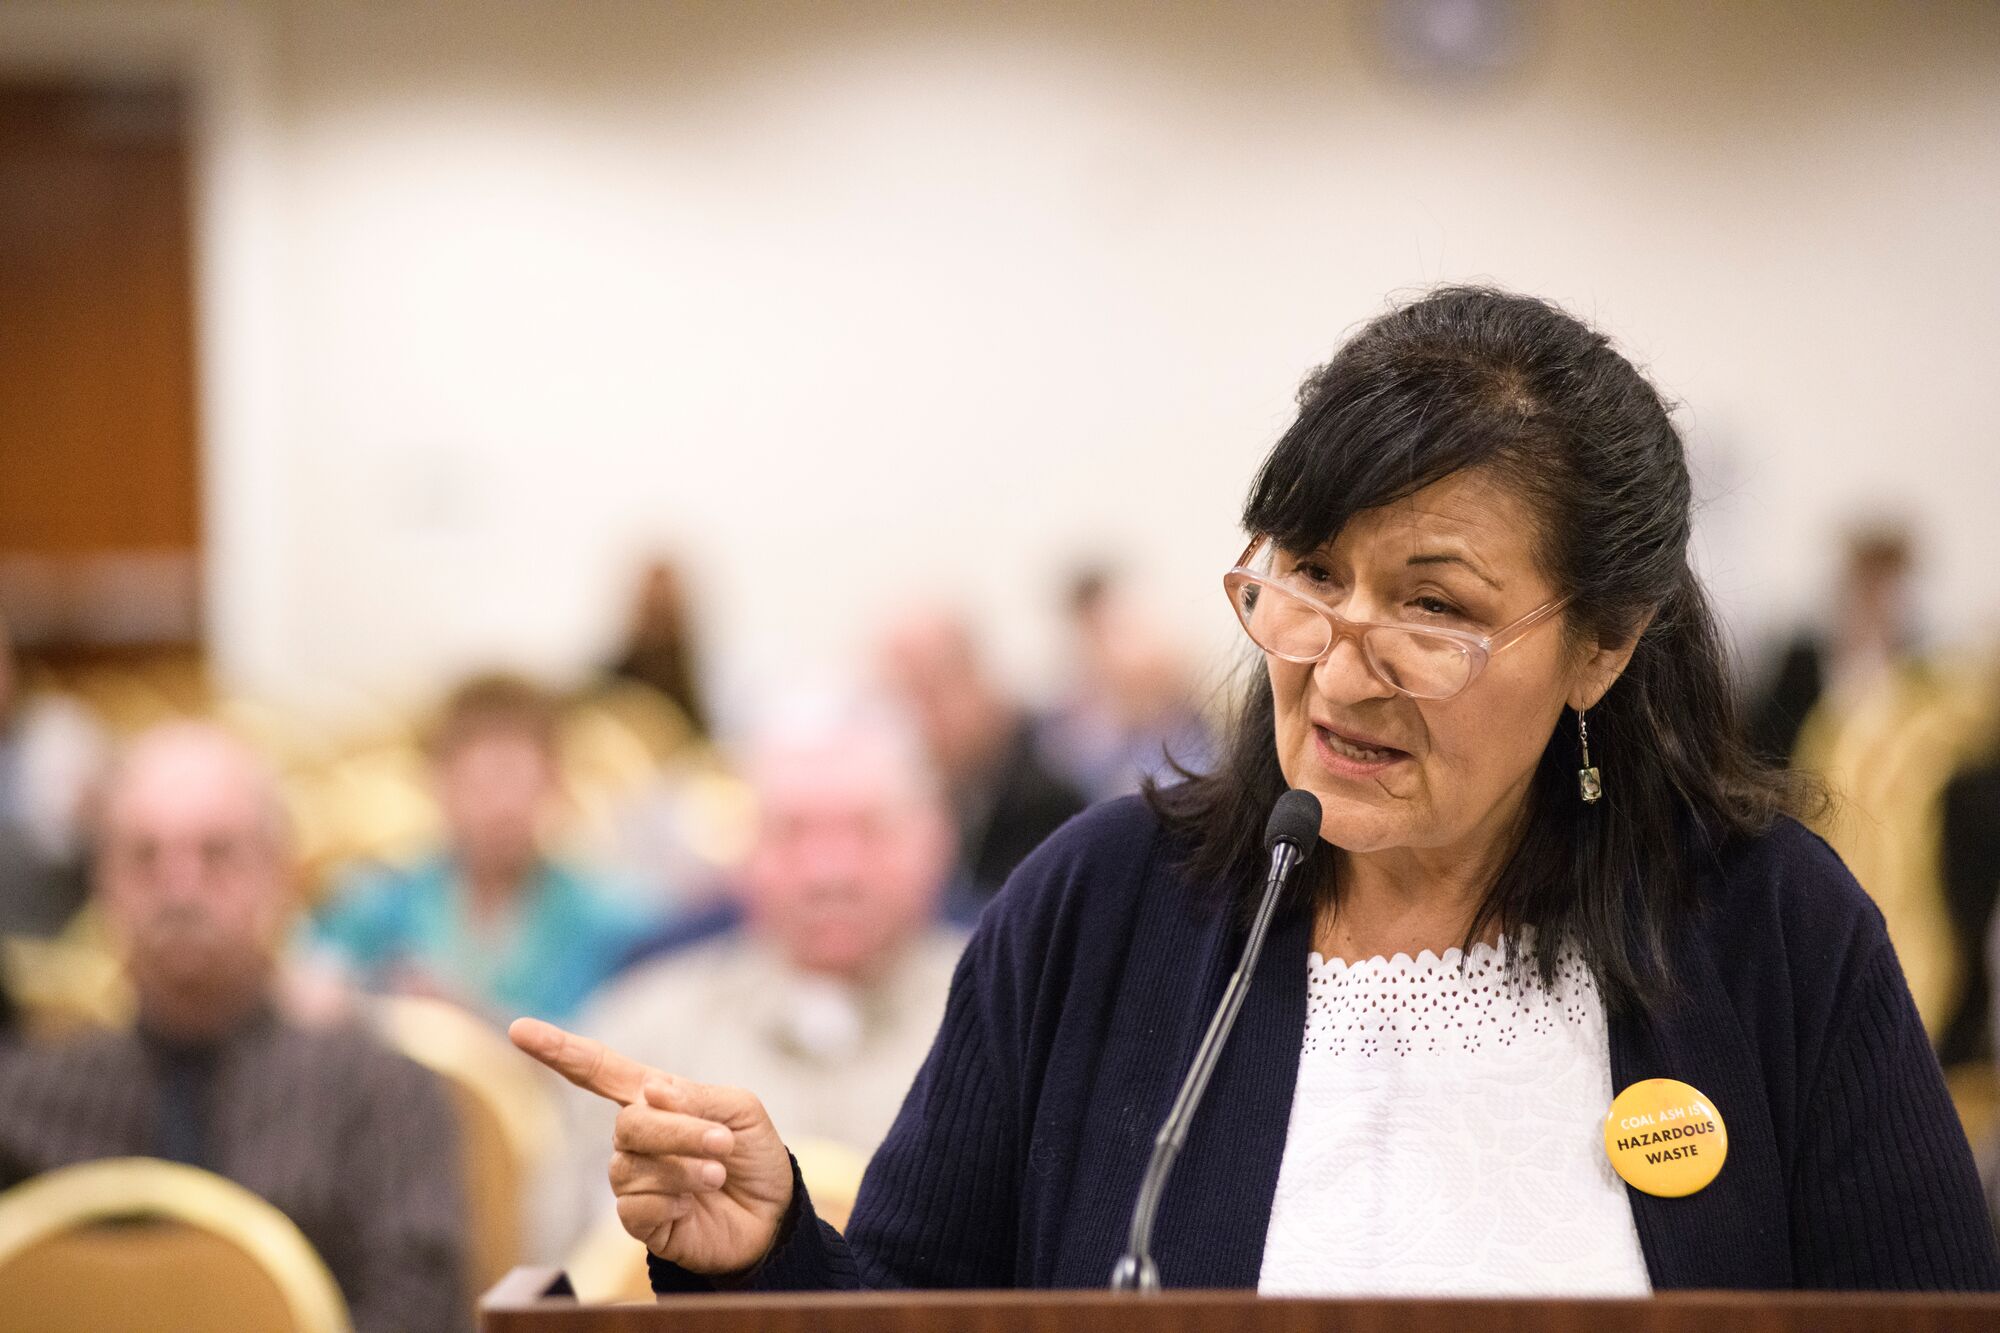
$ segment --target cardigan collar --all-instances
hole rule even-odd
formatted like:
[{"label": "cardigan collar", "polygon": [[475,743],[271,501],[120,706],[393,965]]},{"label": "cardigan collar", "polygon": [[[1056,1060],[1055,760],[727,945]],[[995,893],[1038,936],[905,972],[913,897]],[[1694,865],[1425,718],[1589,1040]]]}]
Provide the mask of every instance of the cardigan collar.
[{"label": "cardigan collar", "polygon": [[1610,1024],[1610,1054],[1614,1093],[1647,1078],[1673,1078],[1696,1087],[1716,1109],[1727,1133],[1727,1154],[1721,1171],[1707,1187],[1683,1198],[1663,1198],[1627,1188],[1654,1288],[1744,1289],[1789,1287],[1793,1271],[1788,1216],[1784,1202],[1789,1196],[1765,1082],[1754,1049],[1731,1003],[1712,956],[1690,925],[1669,948],[1668,959],[1679,994],[1656,1014],[1622,1014]]},{"label": "cardigan collar", "polygon": [[[1308,961],[1311,947],[1311,913],[1291,910],[1274,920],[1236,1025],[1221,1056],[1163,1201],[1154,1247],[1164,1286],[1211,1288],[1255,1288],[1260,1275],[1266,1231],[1288,1131],[1307,1010]],[[1201,994],[1212,1010],[1238,961],[1243,932],[1220,930]]]}]

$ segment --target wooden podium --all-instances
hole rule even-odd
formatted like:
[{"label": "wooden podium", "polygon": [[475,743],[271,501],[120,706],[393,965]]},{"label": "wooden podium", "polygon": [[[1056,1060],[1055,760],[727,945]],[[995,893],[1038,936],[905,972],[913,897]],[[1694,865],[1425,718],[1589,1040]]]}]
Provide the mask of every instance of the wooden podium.
[{"label": "wooden podium", "polygon": [[520,1268],[511,1273],[480,1301],[481,1333],[916,1333],[963,1329],[986,1333],[1072,1333],[1081,1329],[1136,1333],[1608,1333],[1990,1333],[2000,1329],[2000,1297],[1855,1293],[1674,1293],[1638,1300],[1266,1300],[1244,1292],[1172,1292],[1148,1296],[1089,1291],[739,1294],[681,1297],[660,1305],[583,1306],[568,1295],[568,1285],[559,1270]]}]

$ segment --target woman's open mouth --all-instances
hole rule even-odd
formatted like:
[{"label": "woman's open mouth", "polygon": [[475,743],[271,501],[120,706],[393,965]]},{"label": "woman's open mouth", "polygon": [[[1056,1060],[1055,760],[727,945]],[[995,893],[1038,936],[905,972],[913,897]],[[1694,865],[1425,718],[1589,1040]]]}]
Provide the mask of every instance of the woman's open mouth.
[{"label": "woman's open mouth", "polygon": [[1345,776],[1366,777],[1378,774],[1397,763],[1411,758],[1409,753],[1400,749],[1364,742],[1315,723],[1313,728],[1316,750],[1323,765],[1333,773]]}]

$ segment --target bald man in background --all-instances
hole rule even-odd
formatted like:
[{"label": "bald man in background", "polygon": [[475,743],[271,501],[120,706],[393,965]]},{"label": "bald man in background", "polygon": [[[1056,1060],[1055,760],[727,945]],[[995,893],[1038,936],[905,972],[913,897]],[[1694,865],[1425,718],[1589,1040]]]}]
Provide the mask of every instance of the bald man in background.
[{"label": "bald man in background", "polygon": [[145,1155],[188,1163],[226,1176],[268,1200],[293,1220],[329,1265],[360,1331],[470,1328],[470,1302],[463,1283],[464,1218],[455,1127],[446,1093],[429,1072],[384,1048],[360,1027],[301,1028],[281,1017],[273,1004],[274,959],[292,914],[284,825],[274,780],[245,748],[218,728],[178,722],[138,737],[118,765],[105,795],[94,893],[121,949],[138,1008],[133,1030],[97,1033],[50,1045],[23,1044],[0,1054],[0,1186],[65,1165],[108,1157]]},{"label": "bald man in background", "polygon": [[[918,734],[895,711],[836,695],[798,699],[769,718],[745,748],[742,765],[759,807],[754,844],[732,887],[745,916],[740,927],[628,971],[581,1019],[578,1027],[642,1061],[698,1080],[751,1086],[795,1136],[833,1141],[866,1158],[884,1138],[935,1035],[966,935],[938,915],[953,856],[952,824]],[[613,1107],[581,1093],[570,1101],[570,1223],[608,1213],[613,1203],[603,1169]]]}]

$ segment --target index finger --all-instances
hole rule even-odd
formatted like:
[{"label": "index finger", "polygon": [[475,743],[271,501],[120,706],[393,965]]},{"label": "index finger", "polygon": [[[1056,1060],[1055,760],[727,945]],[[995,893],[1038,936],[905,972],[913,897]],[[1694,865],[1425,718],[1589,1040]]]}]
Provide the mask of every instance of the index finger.
[{"label": "index finger", "polygon": [[576,1086],[625,1106],[641,1099],[646,1079],[663,1077],[657,1070],[625,1056],[598,1041],[568,1031],[539,1019],[517,1018],[507,1032],[516,1047],[558,1073]]}]

